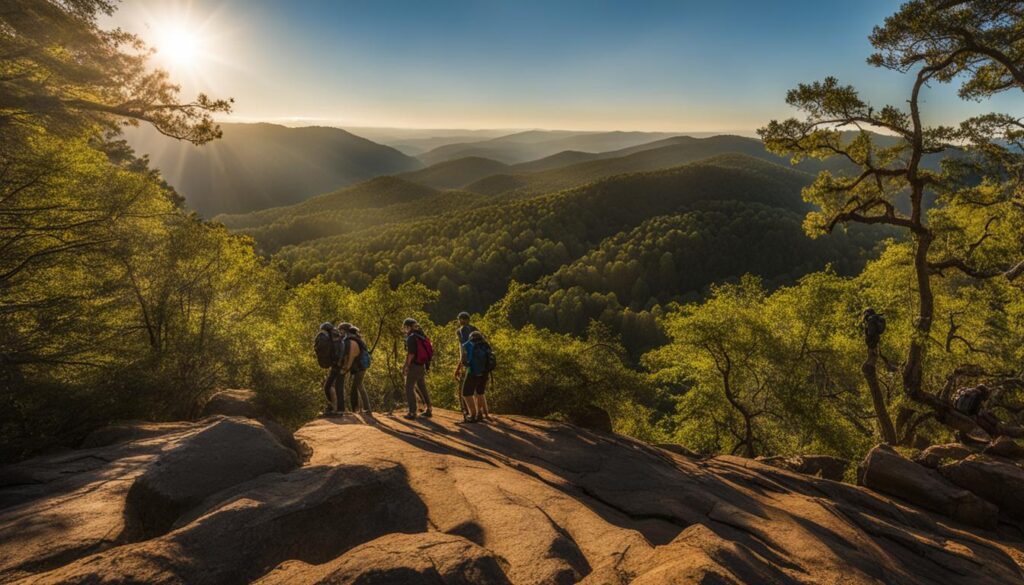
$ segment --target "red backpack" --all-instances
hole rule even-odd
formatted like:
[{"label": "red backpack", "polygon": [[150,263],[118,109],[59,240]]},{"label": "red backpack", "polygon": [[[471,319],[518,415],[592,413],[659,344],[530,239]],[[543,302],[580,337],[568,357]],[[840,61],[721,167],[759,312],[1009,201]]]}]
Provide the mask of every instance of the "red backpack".
[{"label": "red backpack", "polygon": [[413,361],[418,365],[427,365],[432,359],[434,351],[430,340],[425,334],[419,333],[414,333],[416,344],[416,354]]}]

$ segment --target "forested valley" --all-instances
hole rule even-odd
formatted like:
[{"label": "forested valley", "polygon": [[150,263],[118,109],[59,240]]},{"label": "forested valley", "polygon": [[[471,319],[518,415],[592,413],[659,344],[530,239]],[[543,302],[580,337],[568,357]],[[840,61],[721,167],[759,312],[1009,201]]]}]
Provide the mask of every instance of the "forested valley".
[{"label": "forested valley", "polygon": [[[874,29],[869,64],[903,73],[914,85],[906,103],[880,107],[834,78],[798,86],[783,97],[802,117],[765,123],[758,139],[729,136],[668,138],[600,153],[566,152],[527,162],[489,160],[476,151],[399,175],[381,176],[290,205],[203,219],[122,138],[124,125],[146,125],[165,135],[200,145],[221,138],[214,117],[231,111],[232,101],[201,95],[187,102],[165,72],[150,67],[139,38],[102,28],[98,18],[115,8],[105,1],[12,0],[16,10],[0,12],[0,459],[13,460],[79,441],[91,430],[119,419],[170,420],[193,416],[216,389],[250,387],[276,419],[296,427],[323,411],[322,376],[310,346],[319,322],[344,320],[360,325],[375,350],[367,385],[373,403],[386,411],[396,402],[403,356],[401,318],[416,317],[435,342],[437,359],[427,379],[440,406],[457,408],[455,314],[469,310],[501,360],[489,396],[493,410],[576,422],[604,411],[615,431],[651,442],[678,443],[696,451],[756,456],[816,452],[854,460],[880,441],[915,450],[982,427],[989,435],[1024,436],[1024,125],[1020,111],[969,118],[954,128],[922,123],[928,84],[952,83],[970,101],[1024,92],[1024,48],[1020,10],[901,11]],[[978,421],[951,408],[955,388],[982,382],[994,389],[990,419]],[[888,326],[871,367],[860,323],[866,306],[884,315]]]}]

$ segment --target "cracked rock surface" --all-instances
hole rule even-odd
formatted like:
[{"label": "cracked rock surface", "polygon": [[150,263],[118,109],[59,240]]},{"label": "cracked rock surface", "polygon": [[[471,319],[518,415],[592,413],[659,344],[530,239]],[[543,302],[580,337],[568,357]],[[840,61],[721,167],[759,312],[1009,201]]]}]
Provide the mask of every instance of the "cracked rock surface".
[{"label": "cracked rock surface", "polygon": [[[318,419],[299,430],[295,437],[313,450],[308,463],[295,469],[278,468],[254,477],[249,473],[201,500],[185,498],[168,531],[152,537],[127,529],[133,515],[125,503],[130,487],[168,453],[191,444],[190,458],[225,448],[241,457],[261,457],[277,448],[241,449],[198,441],[216,421],[169,425],[161,432],[138,433],[142,438],[30,461],[0,471],[0,583],[155,583],[524,584],[586,583],[591,585],[698,584],[1023,584],[1024,547],[1009,536],[960,522],[872,491],[735,457],[696,458],[622,437],[525,417],[503,416],[493,424],[462,424],[459,414],[436,411],[434,419],[410,421],[383,415]],[[234,463],[247,470],[260,467]]]}]

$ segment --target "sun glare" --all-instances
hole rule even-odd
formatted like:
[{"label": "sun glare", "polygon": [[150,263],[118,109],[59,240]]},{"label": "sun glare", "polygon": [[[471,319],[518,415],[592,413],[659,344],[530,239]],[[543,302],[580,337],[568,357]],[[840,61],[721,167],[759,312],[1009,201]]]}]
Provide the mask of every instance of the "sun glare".
[{"label": "sun glare", "polygon": [[202,40],[196,32],[183,23],[167,23],[157,27],[154,42],[158,58],[164,61],[170,66],[184,68],[194,68],[202,56]]}]

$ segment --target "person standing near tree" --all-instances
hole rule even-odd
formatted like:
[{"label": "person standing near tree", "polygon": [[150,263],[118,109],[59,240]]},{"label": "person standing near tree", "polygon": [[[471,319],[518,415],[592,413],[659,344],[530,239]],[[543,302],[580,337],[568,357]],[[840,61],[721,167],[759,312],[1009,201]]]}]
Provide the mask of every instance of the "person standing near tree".
[{"label": "person standing near tree", "polygon": [[432,417],[432,408],[429,393],[425,380],[425,376],[429,369],[433,354],[433,348],[429,338],[425,335],[417,321],[412,318],[406,318],[403,323],[403,329],[406,335],[405,343],[406,357],[403,372],[405,378],[406,390],[409,412],[403,417],[410,420],[416,418],[417,414],[416,392],[417,388],[425,404],[425,409],[421,416]]},{"label": "person standing near tree", "polygon": [[464,392],[464,386],[467,379],[464,370],[464,364],[466,360],[465,344],[469,341],[470,335],[479,330],[470,323],[470,316],[468,312],[462,311],[458,315],[459,326],[456,331],[459,355],[455,372],[455,378],[457,382],[457,392],[465,421],[469,421],[472,417]]},{"label": "person standing near tree", "polygon": [[879,354],[878,346],[880,341],[881,335],[885,332],[886,324],[884,317],[876,312],[873,308],[869,307],[864,310],[861,325],[868,351],[868,360],[871,366],[874,366]]}]

